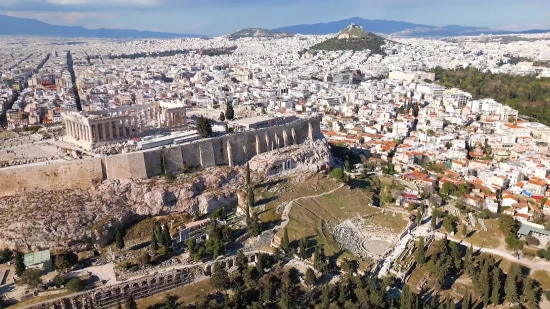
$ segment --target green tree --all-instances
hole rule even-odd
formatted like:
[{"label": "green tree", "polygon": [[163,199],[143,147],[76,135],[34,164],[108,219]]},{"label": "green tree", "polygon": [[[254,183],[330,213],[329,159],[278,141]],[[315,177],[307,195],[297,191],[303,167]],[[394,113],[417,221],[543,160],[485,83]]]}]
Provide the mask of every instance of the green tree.
[{"label": "green tree", "polygon": [[41,271],[37,269],[28,269],[24,271],[20,277],[19,283],[28,285],[30,289],[34,289],[41,285],[42,283],[41,275]]},{"label": "green tree", "polygon": [[501,272],[499,268],[498,267],[494,267],[492,273],[492,285],[491,302],[495,305],[500,305],[501,301]]},{"label": "green tree", "polygon": [[239,250],[237,254],[236,261],[236,265],[239,273],[242,275],[244,274],[244,271],[248,269],[248,260],[243,251],[244,250]]},{"label": "green tree", "polygon": [[219,118],[220,121],[224,122],[225,120],[225,116],[224,112],[221,112]]},{"label": "green tree", "polygon": [[329,309],[330,303],[330,295],[329,286],[328,284],[324,284],[322,287],[321,296],[321,308],[324,309]]},{"label": "green tree", "polygon": [[306,259],[307,255],[307,251],[306,253],[307,247],[307,242],[305,238],[301,238],[299,241],[298,246],[298,254],[299,258],[303,260]]},{"label": "green tree", "polygon": [[61,255],[59,255],[55,257],[55,262],[56,268],[60,270],[61,272],[65,272],[70,266],[70,264],[68,260],[63,256]]},{"label": "green tree", "polygon": [[308,267],[306,271],[304,283],[310,288],[311,288],[314,286],[315,286],[317,279],[313,270],[314,269],[312,269]]},{"label": "green tree", "polygon": [[424,245],[425,247],[424,241],[424,237],[420,237],[418,244],[418,247],[416,252],[415,255],[416,262],[420,265],[423,265],[425,262],[425,250]]},{"label": "green tree", "polygon": [[519,265],[515,263],[513,263],[507,276],[504,289],[505,291],[505,297],[507,301],[512,302],[519,302],[519,295],[518,278],[521,274],[521,269]]},{"label": "green tree", "polygon": [[261,234],[261,228],[258,216],[257,216],[256,212],[253,211],[249,221],[248,229],[249,235],[255,237]]},{"label": "green tree", "polygon": [[341,168],[334,168],[330,173],[330,177],[331,177],[339,181],[344,181],[345,177],[345,174],[343,169]]},{"label": "green tree", "polygon": [[65,276],[61,275],[56,275],[53,279],[53,284],[58,288],[62,286],[66,285],[67,281],[67,278]]},{"label": "green tree", "polygon": [[85,288],[85,283],[80,278],[76,277],[68,281],[67,285],[66,286],[67,290],[74,293],[83,291]]},{"label": "green tree", "polygon": [[121,233],[120,229],[118,230],[117,230],[115,238],[116,247],[119,249],[123,249],[125,246],[125,245],[122,233]]},{"label": "green tree", "polygon": [[516,237],[517,232],[519,228],[518,224],[512,216],[508,215],[503,215],[498,219],[499,226],[501,230],[506,236],[507,237]]},{"label": "green tree", "polygon": [[129,294],[125,299],[125,308],[128,309],[138,309],[138,307],[134,297],[133,294]]},{"label": "green tree", "polygon": [[163,307],[161,308],[166,309],[175,309],[179,308],[179,307],[176,301],[177,299],[177,297],[170,295],[166,295]]},{"label": "green tree", "polygon": [[158,244],[157,239],[154,234],[154,232],[151,236],[150,247],[153,252],[155,252],[159,249],[159,245]]},{"label": "green tree", "polygon": [[251,174],[250,167],[249,163],[247,163],[246,168],[246,184],[247,188],[250,187],[251,183]]},{"label": "green tree", "polygon": [[290,252],[290,243],[287,229],[285,227],[283,232],[283,237],[281,241],[281,248],[285,254],[289,254]]},{"label": "green tree", "polygon": [[538,295],[540,291],[540,289],[537,285],[534,279],[529,278],[525,278],[524,285],[524,302],[526,302],[529,309],[537,309],[538,307],[539,301],[539,297]]},{"label": "green tree", "polygon": [[162,236],[163,240],[162,245],[167,248],[171,248],[172,246],[172,238],[169,229],[168,225],[164,225],[163,229],[162,230]]},{"label": "green tree", "polygon": [[211,136],[212,134],[212,129],[211,125],[207,119],[202,116],[200,116],[197,122],[197,128],[198,132],[203,138],[207,138]]},{"label": "green tree", "polygon": [[21,276],[26,269],[26,267],[24,263],[24,258],[22,253],[21,252],[17,252],[15,256],[15,274],[16,272],[17,276]]},{"label": "green tree", "polygon": [[234,118],[234,111],[233,107],[231,103],[228,103],[226,107],[225,116],[225,118],[229,120],[233,120]]},{"label": "green tree", "polygon": [[471,309],[471,297],[468,291],[464,297],[463,296],[462,305],[461,309]]},{"label": "green tree", "polygon": [[213,267],[213,271],[211,276],[210,283],[212,287],[218,290],[226,290],[229,288],[230,284],[230,279],[227,270],[218,262],[216,262]]}]

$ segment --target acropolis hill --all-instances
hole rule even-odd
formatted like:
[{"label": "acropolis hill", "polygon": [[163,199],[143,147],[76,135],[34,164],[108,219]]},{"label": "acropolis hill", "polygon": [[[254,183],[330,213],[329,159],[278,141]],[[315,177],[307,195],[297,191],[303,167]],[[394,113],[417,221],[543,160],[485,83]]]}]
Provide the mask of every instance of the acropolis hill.
[{"label": "acropolis hill", "polygon": [[308,137],[312,138],[321,136],[320,127],[321,116],[300,120],[279,126],[217,137],[162,149],[158,149],[61,163],[4,168],[0,170],[0,196],[7,196],[38,189],[45,190],[83,189],[100,184],[107,179],[134,179],[147,178],[160,175],[164,173],[179,173],[183,167],[201,167],[206,168],[225,165],[233,166],[245,163],[255,155],[288,146],[301,143]]}]

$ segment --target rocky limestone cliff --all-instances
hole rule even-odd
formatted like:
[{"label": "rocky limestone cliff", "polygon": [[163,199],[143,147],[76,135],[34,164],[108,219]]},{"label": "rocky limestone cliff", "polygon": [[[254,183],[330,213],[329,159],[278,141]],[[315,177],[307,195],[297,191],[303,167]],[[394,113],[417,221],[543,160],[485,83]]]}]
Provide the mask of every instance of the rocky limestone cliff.
[{"label": "rocky limestone cliff", "polygon": [[[255,156],[249,162],[251,170],[262,175],[269,176],[282,172],[318,172],[333,164],[333,160],[328,143],[325,139],[318,139],[314,141],[308,139],[301,145],[288,147]],[[289,162],[290,166],[287,170],[284,167],[284,162]]]},{"label": "rocky limestone cliff", "polygon": [[25,251],[62,247],[78,250],[91,241],[96,245],[103,246],[112,238],[117,228],[141,217],[185,213],[192,215],[199,213],[209,213],[224,205],[236,205],[238,201],[237,193],[244,183],[244,168],[217,167],[205,170],[199,173],[179,176],[175,181],[168,181],[163,178],[118,181],[108,180],[99,186],[84,190],[46,191],[30,192],[19,195],[0,199],[0,247],[8,247]]},{"label": "rocky limestone cliff", "polygon": [[[41,191],[25,192],[20,195],[0,198],[0,248],[7,247],[24,251],[30,251],[46,249],[60,249],[83,250],[91,244],[104,247],[113,237],[117,229],[145,217],[175,214],[188,214],[192,215],[210,213],[225,205],[233,206],[246,204],[246,194],[241,190],[245,183],[245,167],[224,167],[206,169],[196,173],[178,175],[176,179],[171,181],[164,178],[116,180],[106,180],[101,185],[85,190]],[[329,147],[324,138],[314,141],[309,140],[302,144],[277,150],[254,157],[249,163],[257,181],[270,175],[269,171],[281,161],[290,159],[296,163],[294,168],[286,172],[317,172],[332,162]]]}]

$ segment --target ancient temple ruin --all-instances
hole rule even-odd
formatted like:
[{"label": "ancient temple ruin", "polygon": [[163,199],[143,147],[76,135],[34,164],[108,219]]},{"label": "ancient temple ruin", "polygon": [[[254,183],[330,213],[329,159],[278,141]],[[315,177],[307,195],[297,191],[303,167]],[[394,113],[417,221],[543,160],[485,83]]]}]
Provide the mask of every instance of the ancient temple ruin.
[{"label": "ancient temple ruin", "polygon": [[141,105],[127,106],[111,109],[107,109],[99,111],[67,112],[62,113],[62,120],[66,129],[66,140],[77,145],[87,148],[100,143],[106,143],[138,136],[142,136],[161,131],[187,127],[186,109],[185,104],[180,101],[178,102],[158,102],[146,105]]}]

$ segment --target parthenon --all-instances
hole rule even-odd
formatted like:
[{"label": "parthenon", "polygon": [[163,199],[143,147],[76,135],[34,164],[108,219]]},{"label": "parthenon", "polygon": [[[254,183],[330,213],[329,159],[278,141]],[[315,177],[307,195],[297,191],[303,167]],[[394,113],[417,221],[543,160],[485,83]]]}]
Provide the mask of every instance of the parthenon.
[{"label": "parthenon", "polygon": [[153,104],[124,107],[99,111],[83,112],[66,112],[62,113],[62,120],[66,129],[66,140],[84,147],[89,147],[99,143],[105,143],[145,135],[163,130],[168,130],[178,128],[183,128],[187,125],[186,110],[184,103],[180,102],[158,102]]}]

